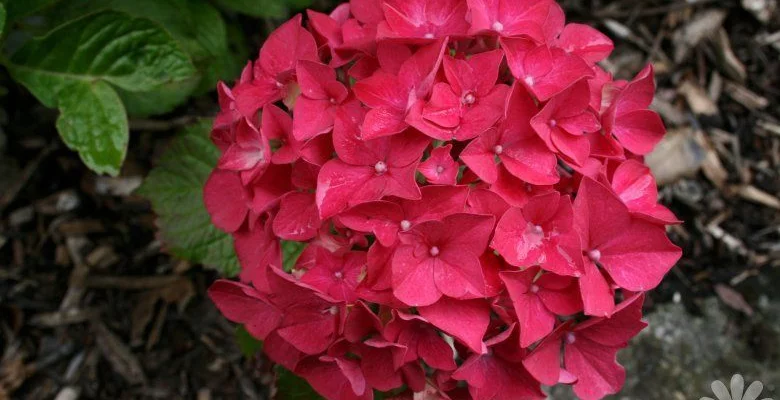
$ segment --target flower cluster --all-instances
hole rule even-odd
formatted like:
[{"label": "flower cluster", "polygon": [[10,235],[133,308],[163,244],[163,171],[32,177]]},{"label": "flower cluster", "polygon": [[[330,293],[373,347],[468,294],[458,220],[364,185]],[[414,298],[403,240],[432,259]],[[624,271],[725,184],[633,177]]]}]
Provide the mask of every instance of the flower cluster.
[{"label": "flower cluster", "polygon": [[[304,378],[327,399],[372,399],[374,391],[425,392],[429,398],[488,399],[543,399],[541,385],[570,384],[581,399],[598,399],[621,390],[626,374],[614,357],[641,328],[643,293],[656,287],[682,253],[666,236],[665,225],[679,223],[670,211],[657,203],[656,182],[641,160],[666,133],[660,117],[649,108],[655,88],[651,66],[630,81],[618,81],[597,65],[614,47],[607,37],[589,26],[565,22],[562,8],[552,0],[351,0],[328,15],[309,10],[305,22],[299,14],[273,32],[233,88],[219,84],[220,109],[211,137],[223,153],[204,190],[204,201],[216,226],[232,234],[242,269],[239,282],[220,280],[208,291],[221,312],[263,341],[268,357]],[[303,249],[292,267],[282,252],[292,241]]]}]

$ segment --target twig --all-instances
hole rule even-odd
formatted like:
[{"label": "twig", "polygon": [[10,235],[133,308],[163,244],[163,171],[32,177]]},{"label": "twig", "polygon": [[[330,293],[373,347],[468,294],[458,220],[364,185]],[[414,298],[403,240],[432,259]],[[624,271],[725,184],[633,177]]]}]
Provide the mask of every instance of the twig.
[{"label": "twig", "polygon": [[54,151],[57,147],[56,143],[47,146],[29,163],[25,167],[22,174],[16,182],[10,186],[4,194],[0,198],[0,213],[2,213],[9,204],[13,202],[16,197],[38,168],[43,160]]}]

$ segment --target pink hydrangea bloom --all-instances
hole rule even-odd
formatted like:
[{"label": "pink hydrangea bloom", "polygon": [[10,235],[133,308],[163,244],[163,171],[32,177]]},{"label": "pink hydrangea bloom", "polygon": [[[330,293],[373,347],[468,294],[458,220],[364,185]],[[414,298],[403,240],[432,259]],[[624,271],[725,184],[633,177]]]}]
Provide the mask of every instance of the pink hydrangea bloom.
[{"label": "pink hydrangea bloom", "polygon": [[[562,8],[553,0],[352,0],[328,14],[313,11],[294,17],[269,36],[257,60],[250,62],[234,86],[218,83],[220,110],[211,137],[222,154],[204,188],[204,202],[216,226],[232,235],[242,270],[237,281],[219,280],[208,293],[226,318],[241,325],[263,342],[267,358],[306,379],[316,391],[329,400],[372,399],[375,391],[396,393],[402,398],[511,399],[543,399],[542,385],[572,385],[579,398],[594,400],[619,392],[626,375],[614,357],[642,328],[643,293],[656,287],[682,254],[667,237],[664,226],[681,222],[659,203],[655,179],[641,160],[666,133],[660,117],[649,109],[655,87],[650,65],[630,81],[616,81],[596,64],[614,49],[609,38],[591,27],[566,22]],[[283,242],[296,242],[304,249],[293,265],[283,262]]]}]

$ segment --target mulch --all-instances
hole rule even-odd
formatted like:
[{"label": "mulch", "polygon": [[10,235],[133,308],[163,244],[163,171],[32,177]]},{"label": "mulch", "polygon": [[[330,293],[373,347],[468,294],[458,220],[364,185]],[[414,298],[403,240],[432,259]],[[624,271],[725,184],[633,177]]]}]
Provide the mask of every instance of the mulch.
[{"label": "mulch", "polygon": [[[245,359],[235,344],[235,329],[220,316],[204,293],[218,274],[166,255],[163,243],[155,238],[154,214],[145,200],[132,194],[181,123],[193,116],[212,115],[216,108],[214,97],[201,98],[158,121],[134,121],[129,158],[119,178],[95,177],[57,138],[53,123],[57,113],[45,109],[3,73],[0,83],[10,91],[0,101],[0,312],[0,399],[13,398],[66,400],[80,398],[138,399],[143,398],[266,399],[270,377],[262,359]],[[702,298],[717,296],[737,313],[750,314],[761,296],[779,297],[773,290],[780,278],[780,11],[771,9],[774,0],[644,0],[564,0],[570,20],[594,24],[614,38],[617,49],[605,68],[620,78],[629,79],[650,60],[655,64],[660,89],[653,107],[663,115],[671,134],[648,160],[662,182],[661,197],[685,223],[670,229],[671,238],[685,250],[683,259],[651,297],[651,303],[682,301],[695,314]]]}]

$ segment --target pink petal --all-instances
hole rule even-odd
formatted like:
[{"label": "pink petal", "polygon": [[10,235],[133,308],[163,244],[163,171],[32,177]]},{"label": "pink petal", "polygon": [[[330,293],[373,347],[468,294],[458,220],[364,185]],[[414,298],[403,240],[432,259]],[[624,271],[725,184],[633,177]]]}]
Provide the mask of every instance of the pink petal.
[{"label": "pink petal", "polygon": [[282,97],[282,91],[271,79],[265,79],[246,84],[237,85],[233,90],[233,94],[235,98],[236,109],[246,118],[254,121],[257,117],[257,112],[267,104],[280,100]]},{"label": "pink petal", "polygon": [[642,318],[642,311],[644,300],[644,295],[640,294],[631,296],[622,302],[617,306],[613,315],[607,318],[592,318],[576,326],[575,330],[578,336],[585,337],[596,343],[606,346],[619,347],[624,347],[631,339],[649,325]]},{"label": "pink petal", "polygon": [[466,212],[477,214],[486,214],[493,215],[498,222],[510,207],[508,203],[495,193],[485,189],[477,189],[469,192],[469,196],[467,202]]},{"label": "pink petal", "polygon": [[398,110],[402,110],[406,108],[408,97],[408,88],[401,84],[396,76],[382,71],[374,73],[371,77],[359,81],[353,86],[353,90],[357,98],[363,103],[369,107],[373,108],[382,107],[389,107]]},{"label": "pink petal", "polygon": [[333,128],[334,120],[332,113],[333,104],[328,100],[314,100],[303,96],[298,98],[295,104],[293,123],[293,134],[296,141],[305,141],[322,134],[327,133]]},{"label": "pink petal", "polygon": [[306,241],[315,237],[320,227],[321,222],[313,193],[293,192],[286,195],[281,199],[279,211],[274,219],[273,225],[274,233],[281,238],[285,240],[298,241]]},{"label": "pink petal", "polygon": [[360,21],[365,24],[375,24],[381,21],[384,17],[381,6],[381,2],[378,0],[350,0],[350,9],[352,14]]},{"label": "pink petal", "polygon": [[592,65],[607,58],[611,53],[614,48],[614,44],[607,36],[595,29],[587,25],[572,23],[566,25],[557,42],[560,47],[566,51],[579,56]]},{"label": "pink petal", "polygon": [[402,200],[400,203],[405,215],[406,219],[413,223],[418,223],[426,221],[441,220],[448,216],[464,211],[465,205],[469,192],[468,187],[464,186],[437,186],[425,186],[421,188],[421,199],[416,201]]},{"label": "pink petal", "polygon": [[534,185],[549,185],[557,183],[560,179],[557,170],[557,159],[553,153],[537,138],[530,139],[518,142],[506,148],[500,157],[507,171],[516,177]]},{"label": "pink petal", "polygon": [[658,200],[658,192],[655,180],[652,175],[649,168],[636,160],[627,160],[619,165],[613,175],[611,182],[613,189],[630,210],[639,212],[654,207]]},{"label": "pink petal", "polygon": [[344,400],[367,400],[373,398],[373,394],[370,390],[366,390],[366,385],[364,377],[360,373],[360,367],[357,361],[344,359],[340,358],[335,360],[331,359],[324,362],[314,357],[310,357],[300,362],[297,367],[295,372],[305,378],[314,389],[320,394],[328,398]]},{"label": "pink petal", "polygon": [[614,294],[603,275],[591,261],[585,259],[584,266],[585,273],[579,279],[580,289],[584,306],[584,312],[587,315],[600,316],[606,316],[611,315],[614,310]]},{"label": "pink petal", "polygon": [[567,346],[565,351],[564,360],[567,370],[579,379],[574,384],[575,395],[584,400],[596,400],[601,399],[607,395],[618,393],[624,384],[625,378],[625,370],[617,363],[616,356],[618,349],[613,347],[606,347],[595,345],[586,339],[579,340],[579,337],[576,342]]},{"label": "pink petal", "polygon": [[620,116],[630,112],[645,109],[649,107],[653,99],[655,90],[654,73],[652,64],[648,64],[643,70],[639,72],[635,78],[620,92],[616,101],[615,110],[615,115]]},{"label": "pink petal", "polygon": [[544,233],[535,231],[535,225],[525,220],[521,208],[512,208],[506,212],[497,225],[495,234],[492,246],[509,264],[520,267],[526,267],[538,264],[543,259],[544,237]]},{"label": "pink petal", "polygon": [[346,211],[339,216],[339,221],[347,227],[356,231],[373,233],[379,242],[384,246],[391,246],[395,244],[399,230],[401,229],[401,222],[404,218],[404,214],[400,206],[395,203],[383,201],[360,204]]},{"label": "pink petal", "polygon": [[537,294],[531,291],[532,283],[526,279],[529,277],[532,279],[538,269],[531,269],[526,271],[501,272],[501,278],[505,285],[508,293],[511,298],[514,309],[517,315],[520,328],[520,346],[526,348],[535,342],[543,338],[552,331],[556,320],[555,316],[546,308],[541,299]]},{"label": "pink petal", "polygon": [[585,165],[590,154],[590,142],[588,138],[584,136],[575,136],[558,130],[552,134],[552,143],[565,158],[572,161],[575,164],[579,166]]},{"label": "pink petal", "polygon": [[247,282],[251,282],[254,287],[261,291],[266,293],[270,291],[267,281],[267,269],[272,266],[280,268],[282,264],[282,257],[280,245],[278,240],[271,230],[271,223],[266,223],[266,227],[259,223],[250,230],[246,229],[238,231],[233,234],[235,251],[241,265],[241,280]]},{"label": "pink petal", "polygon": [[608,272],[617,285],[630,291],[644,291],[653,289],[659,284],[663,277],[681,257],[682,253],[680,248],[671,243],[667,236],[664,228],[654,224],[639,220],[634,220],[630,227],[621,235],[599,246],[602,255],[600,262]]},{"label": "pink petal", "polygon": [[560,363],[561,351],[561,337],[558,329],[539,344],[522,362],[532,376],[543,384],[550,386],[558,384],[562,371]]},{"label": "pink petal", "polygon": [[616,119],[612,132],[626,149],[638,155],[644,155],[650,153],[653,149],[660,141],[666,132],[663,122],[660,117],[656,112],[649,110],[639,110],[624,114]]},{"label": "pink petal", "polygon": [[574,203],[575,217],[575,223],[582,239],[582,245],[586,252],[596,248],[602,243],[622,235],[628,230],[631,223],[627,208],[612,190],[590,178],[586,177],[581,182],[579,191]]},{"label": "pink petal", "polygon": [[369,110],[363,123],[363,128],[361,137],[366,140],[370,140],[394,135],[399,133],[406,129],[408,125],[405,121],[405,111],[383,106]]},{"label": "pink petal", "polygon": [[450,154],[453,145],[448,145],[435,148],[431,151],[431,155],[427,160],[420,164],[418,169],[430,184],[455,185],[459,171],[459,166],[452,158]]},{"label": "pink petal", "polygon": [[411,306],[420,306],[431,305],[440,299],[442,295],[435,283],[434,278],[434,267],[435,263],[427,257],[415,257],[415,252],[413,246],[402,246],[396,250],[392,260],[392,278],[393,294],[401,301]]},{"label": "pink petal", "polygon": [[499,134],[497,130],[489,130],[483,135],[470,142],[460,155],[460,157],[466,165],[484,181],[488,183],[494,183],[498,176],[498,168],[494,160],[495,156],[494,148],[498,143]]},{"label": "pink petal", "polygon": [[269,74],[276,75],[294,70],[298,60],[309,60],[316,61],[318,60],[316,43],[312,35],[305,29],[301,26],[302,16],[298,14],[287,22],[282,25],[269,35],[260,51],[260,56],[259,61],[262,69]]},{"label": "pink petal", "polygon": [[246,218],[248,210],[247,204],[249,200],[246,191],[241,183],[239,175],[234,172],[215,169],[211,174],[204,187],[204,203],[211,217],[212,223],[220,229],[230,233],[238,230],[244,222]]},{"label": "pink petal", "polygon": [[290,180],[291,169],[291,165],[277,165],[271,164],[262,176],[252,183],[252,194],[251,207],[253,211],[259,214],[276,205],[279,199],[285,194],[293,190]]},{"label": "pink petal", "polygon": [[280,310],[268,303],[264,296],[251,287],[235,282],[224,280],[218,280],[210,286],[208,292],[209,296],[223,315],[228,319],[234,322],[243,324],[250,334],[260,340],[265,340],[269,333],[278,327],[282,320],[282,314]]},{"label": "pink petal", "polygon": [[318,179],[316,198],[316,203],[322,219],[326,219],[348,208],[350,204],[359,204],[359,200],[368,201],[381,199],[381,189],[377,188],[373,193],[366,193],[363,199],[356,199],[352,196],[367,184],[376,173],[372,168],[351,166],[337,159],[328,162],[322,167]]},{"label": "pink petal", "polygon": [[490,318],[490,306],[482,300],[457,300],[444,297],[433,305],[418,308],[420,315],[435,326],[458,339],[473,351],[479,354],[484,354],[487,350],[483,340],[484,334],[486,333]]},{"label": "pink petal", "polygon": [[463,251],[458,248],[450,248],[443,251],[439,257],[434,259],[434,280],[438,289],[445,295],[450,297],[457,298],[470,297],[468,298],[484,297],[485,289],[485,280],[480,261],[478,257],[470,253]]}]

